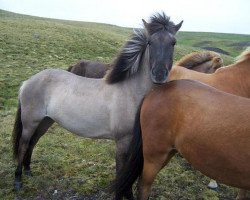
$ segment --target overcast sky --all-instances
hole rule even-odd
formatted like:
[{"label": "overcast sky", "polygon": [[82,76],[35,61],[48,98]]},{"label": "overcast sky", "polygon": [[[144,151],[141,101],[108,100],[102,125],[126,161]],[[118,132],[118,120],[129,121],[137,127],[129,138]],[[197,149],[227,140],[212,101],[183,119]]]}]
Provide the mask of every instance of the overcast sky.
[{"label": "overcast sky", "polygon": [[250,34],[250,0],[121,0],[123,1],[115,0],[0,0],[0,9],[11,11],[19,13],[52,18],[107,23],[127,27],[141,27],[141,20],[143,17],[146,21],[153,13],[164,11],[169,16],[170,16],[173,22],[178,23],[184,19],[184,23],[181,29],[183,31],[221,32],[228,33],[235,33]]}]

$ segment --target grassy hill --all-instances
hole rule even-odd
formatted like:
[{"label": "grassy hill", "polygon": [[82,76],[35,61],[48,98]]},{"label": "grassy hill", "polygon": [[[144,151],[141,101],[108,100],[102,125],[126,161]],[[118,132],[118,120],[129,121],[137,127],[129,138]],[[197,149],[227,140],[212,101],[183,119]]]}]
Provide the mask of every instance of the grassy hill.
[{"label": "grassy hill", "polygon": [[[0,139],[0,199],[34,199],[38,198],[45,199],[110,199],[108,195],[103,193],[103,189],[111,181],[115,171],[114,156],[114,145],[112,141],[100,140],[93,140],[77,137],[54,125],[40,141],[35,149],[33,159],[33,177],[24,177],[24,189],[18,193],[12,191],[14,171],[14,165],[12,161],[11,144],[11,134],[17,101],[17,94],[21,82],[42,69],[53,67],[65,69],[70,65],[75,63],[82,58],[101,61],[107,63],[112,60],[132,32],[132,29],[105,24],[91,23],[49,19],[16,14],[0,10]],[[222,185],[218,193],[207,189],[206,186],[208,179],[195,170],[182,158],[177,156],[166,169],[162,171],[155,183],[152,195],[154,199],[232,199],[236,190]],[[232,63],[234,58],[249,45],[250,35],[244,35],[213,33],[180,32],[177,37],[178,44],[175,53],[175,60],[193,51],[198,51],[202,49],[212,49],[222,52],[225,64]]]}]

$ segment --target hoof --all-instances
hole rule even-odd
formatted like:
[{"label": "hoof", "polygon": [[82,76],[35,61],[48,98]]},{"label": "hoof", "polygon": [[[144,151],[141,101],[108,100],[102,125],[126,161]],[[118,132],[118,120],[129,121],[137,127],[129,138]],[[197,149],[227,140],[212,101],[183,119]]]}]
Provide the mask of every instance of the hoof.
[{"label": "hoof", "polygon": [[18,181],[15,181],[14,185],[14,189],[15,191],[19,191],[22,187],[22,182]]},{"label": "hoof", "polygon": [[31,170],[25,170],[24,173],[26,176],[32,176],[32,174]]},{"label": "hoof", "polygon": [[209,184],[208,185],[209,190],[210,189],[217,190],[218,189],[218,185],[216,181],[214,180],[210,180]]}]

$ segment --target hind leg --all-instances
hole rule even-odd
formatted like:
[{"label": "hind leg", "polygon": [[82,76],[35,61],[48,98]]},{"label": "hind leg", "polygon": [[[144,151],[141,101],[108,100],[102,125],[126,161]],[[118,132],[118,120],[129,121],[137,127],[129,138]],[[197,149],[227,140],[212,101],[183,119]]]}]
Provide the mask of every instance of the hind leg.
[{"label": "hind leg", "polygon": [[21,189],[22,185],[22,180],[21,182],[23,164],[23,160],[26,153],[29,147],[30,140],[37,127],[39,123],[35,122],[37,123],[32,123],[32,125],[30,126],[23,126],[22,134],[20,139],[19,142],[18,152],[17,161],[17,167],[15,173],[15,177],[14,186],[16,190],[17,190]]},{"label": "hind leg", "polygon": [[145,200],[149,199],[151,188],[154,180],[159,172],[169,161],[173,156],[176,153],[173,150],[163,154],[162,152],[156,152],[158,151],[152,152],[152,149],[149,149],[150,153],[149,154],[147,153],[143,150],[144,158],[144,162],[142,174],[140,178],[139,179],[137,188],[138,192],[138,199],[141,200]]},{"label": "hind leg", "polygon": [[23,163],[24,167],[24,171],[25,175],[31,176],[32,175],[30,166],[33,150],[39,139],[44,135],[54,122],[51,118],[47,117],[43,119],[35,131],[35,132],[31,138],[28,149],[24,157]]}]

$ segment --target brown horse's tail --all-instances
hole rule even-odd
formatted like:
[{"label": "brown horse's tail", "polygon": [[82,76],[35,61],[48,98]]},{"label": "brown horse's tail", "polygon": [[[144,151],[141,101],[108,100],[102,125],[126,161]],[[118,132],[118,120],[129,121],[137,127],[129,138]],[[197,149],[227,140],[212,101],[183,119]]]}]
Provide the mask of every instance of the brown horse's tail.
[{"label": "brown horse's tail", "polygon": [[73,67],[74,66],[69,66],[67,70],[67,71],[71,72],[71,71]]},{"label": "brown horse's tail", "polygon": [[132,188],[133,183],[134,183],[141,174],[143,169],[143,164],[144,158],[143,160],[142,143],[141,131],[140,118],[140,113],[141,107],[140,105],[135,118],[133,133],[133,137],[131,142],[128,148],[128,159],[125,163],[122,170],[117,174],[116,178],[113,182],[110,187],[110,191],[113,193],[114,191],[116,195],[116,199],[122,199],[123,196],[126,196],[126,193],[130,191]]},{"label": "brown horse's tail", "polygon": [[23,127],[21,119],[21,105],[19,100],[18,104],[18,108],[16,114],[15,122],[13,132],[12,138],[13,140],[13,155],[14,159],[17,159],[18,154],[19,142],[19,141],[21,137]]}]

